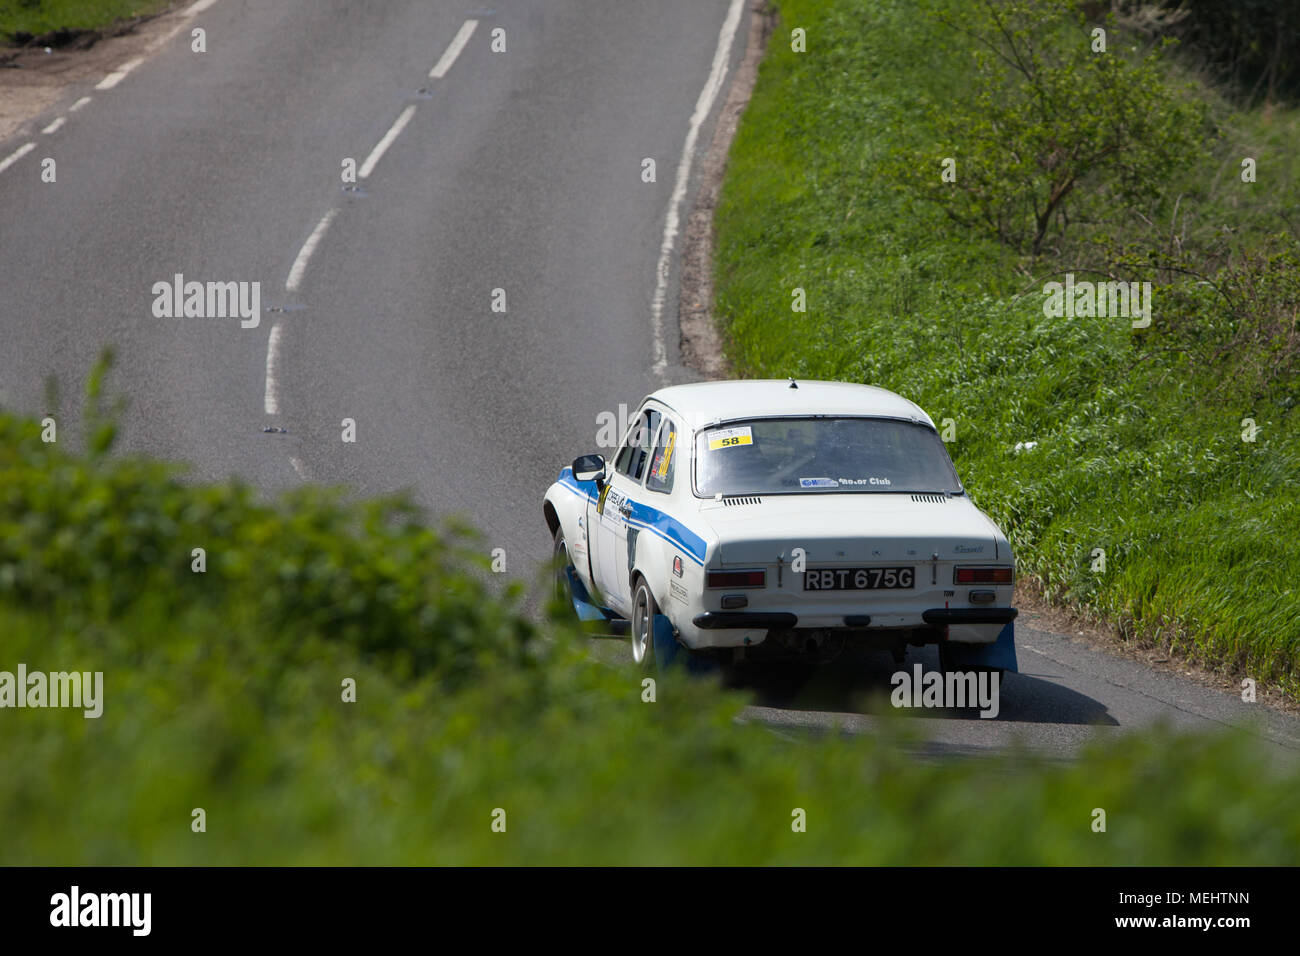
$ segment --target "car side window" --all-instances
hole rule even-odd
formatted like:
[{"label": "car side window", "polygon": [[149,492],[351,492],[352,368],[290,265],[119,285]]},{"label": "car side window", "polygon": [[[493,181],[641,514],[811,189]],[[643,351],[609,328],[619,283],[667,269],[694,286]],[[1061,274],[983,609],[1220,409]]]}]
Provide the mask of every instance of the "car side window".
[{"label": "car side window", "polygon": [[650,455],[653,438],[662,416],[655,409],[648,409],[638,417],[636,424],[630,430],[627,438],[615,461],[615,470],[638,483],[642,480]]},{"label": "car side window", "polygon": [[665,418],[655,447],[646,481],[646,489],[667,494],[672,491],[675,468],[675,457],[677,438],[677,431],[672,419]]}]

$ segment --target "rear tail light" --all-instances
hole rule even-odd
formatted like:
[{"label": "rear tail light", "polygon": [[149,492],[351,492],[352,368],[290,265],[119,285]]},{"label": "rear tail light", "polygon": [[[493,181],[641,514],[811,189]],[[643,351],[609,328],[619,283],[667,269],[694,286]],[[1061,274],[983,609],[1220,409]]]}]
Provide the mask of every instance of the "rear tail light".
[{"label": "rear tail light", "polygon": [[765,587],[765,570],[750,570],[746,571],[709,571],[706,576],[706,587],[711,588],[760,588]]},{"label": "rear tail light", "polygon": [[956,584],[1013,584],[1013,569],[1008,566],[999,567],[983,566],[957,566],[954,571]]}]

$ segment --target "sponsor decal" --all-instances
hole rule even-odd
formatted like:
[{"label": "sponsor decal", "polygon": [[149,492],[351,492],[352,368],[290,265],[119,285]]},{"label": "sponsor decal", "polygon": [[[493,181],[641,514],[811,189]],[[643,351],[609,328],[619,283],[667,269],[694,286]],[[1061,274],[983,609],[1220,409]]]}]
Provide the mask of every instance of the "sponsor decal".
[{"label": "sponsor decal", "polygon": [[669,581],[670,593],[671,598],[679,601],[684,604],[688,604],[688,592],[684,587],[676,582]]},{"label": "sponsor decal", "polygon": [[839,486],[839,482],[835,479],[827,477],[815,477],[813,478],[800,478],[799,483],[801,488],[835,488]]},{"label": "sponsor decal", "polygon": [[680,579],[683,575],[683,567],[680,555],[675,555],[673,559],[672,568],[672,574]]},{"label": "sponsor decal", "polygon": [[[867,478],[858,478],[840,477],[836,479],[815,479],[818,480],[835,481],[842,486],[865,486],[869,485],[882,486],[889,486],[893,484],[889,478],[872,476]],[[818,487],[814,485],[808,487]]]},{"label": "sponsor decal", "polygon": [[657,477],[662,480],[666,479],[677,436],[675,431],[669,436],[668,443],[656,470]]},{"label": "sponsor decal", "polygon": [[628,500],[626,495],[614,490],[607,484],[602,491],[601,498],[598,502],[598,513],[620,524],[624,523],[624,519],[620,511],[621,506]]}]

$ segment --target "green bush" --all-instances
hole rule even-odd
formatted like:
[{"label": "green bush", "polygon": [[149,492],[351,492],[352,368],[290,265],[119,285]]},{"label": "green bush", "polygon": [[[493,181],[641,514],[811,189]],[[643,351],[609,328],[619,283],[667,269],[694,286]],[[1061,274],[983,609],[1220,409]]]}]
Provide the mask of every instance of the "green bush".
[{"label": "green bush", "polygon": [[[1109,208],[1144,206],[1177,169],[1184,167],[1208,132],[1201,103],[1184,100],[1170,86],[1155,50],[1135,57],[1123,48],[1120,37],[1094,36],[1078,0],[975,0],[958,5],[942,0],[922,7],[933,21],[936,34],[959,42],[946,44],[951,53],[971,56],[966,89],[917,87],[926,120],[936,135],[902,156],[890,172],[965,228],[982,231],[1038,257],[1051,230],[1063,235],[1071,219],[1097,219]],[[951,162],[948,179],[940,176],[940,156]],[[1103,27],[1116,30],[1113,16]]]},{"label": "green bush", "polygon": [[[287,495],[282,507],[260,502],[251,488],[238,484],[201,486],[185,483],[177,467],[134,458],[116,459],[99,452],[86,460],[64,452],[58,443],[43,443],[38,422],[0,417],[0,602],[21,606],[49,606],[69,621],[109,622],[147,596],[163,596],[169,608],[241,609],[271,634],[328,633],[362,652],[399,652],[415,668],[434,668],[455,682],[478,670],[477,658],[489,654],[507,661],[520,660],[533,627],[511,610],[519,589],[492,601],[481,577],[467,570],[488,563],[471,530],[451,523],[435,530],[422,523],[418,510],[402,497],[346,505],[341,490],[305,487]],[[195,549],[203,549],[204,572],[197,574]]]}]

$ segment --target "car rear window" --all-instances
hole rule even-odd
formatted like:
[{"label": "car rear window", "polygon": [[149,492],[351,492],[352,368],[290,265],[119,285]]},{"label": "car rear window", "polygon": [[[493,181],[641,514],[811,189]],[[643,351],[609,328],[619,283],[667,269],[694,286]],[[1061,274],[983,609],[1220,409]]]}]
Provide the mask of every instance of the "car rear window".
[{"label": "car rear window", "polygon": [[932,428],[890,418],[805,418],[761,419],[731,423],[699,432],[696,439],[696,493],[703,496],[793,493],[820,494],[834,493],[961,492],[961,486],[942,441]]}]

